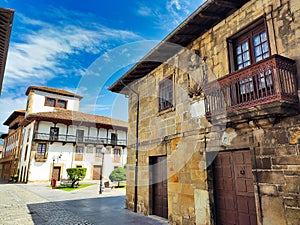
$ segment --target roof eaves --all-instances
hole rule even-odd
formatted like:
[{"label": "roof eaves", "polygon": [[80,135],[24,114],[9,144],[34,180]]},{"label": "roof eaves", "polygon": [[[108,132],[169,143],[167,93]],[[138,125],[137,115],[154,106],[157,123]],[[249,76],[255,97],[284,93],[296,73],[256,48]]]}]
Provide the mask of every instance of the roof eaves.
[{"label": "roof eaves", "polygon": [[[147,75],[148,73],[152,71],[164,62],[176,54],[185,47],[187,46],[198,37],[209,29],[241,7],[250,0],[208,0],[203,4],[193,13],[185,20],[172,32],[165,38],[128,71],[117,81],[112,85],[109,88],[110,91],[127,94],[124,88],[132,82]],[[192,29],[196,33],[192,34],[188,34],[185,38],[180,38],[180,32],[184,32],[185,27],[198,25],[198,29]],[[223,9],[227,9],[225,14],[221,16],[217,16],[207,12],[208,7]],[[139,74],[133,74],[137,71],[143,71],[143,65],[150,64],[154,65],[149,68],[143,72]],[[207,18],[211,18],[211,22],[206,26],[201,27],[202,23],[199,22],[207,20]],[[174,51],[164,51],[163,49],[167,47],[171,48]],[[195,24],[194,22],[198,20],[201,16],[203,20],[201,20]],[[160,52],[168,53],[163,56],[162,57]]]},{"label": "roof eaves", "polygon": [[0,22],[1,32],[4,32],[0,35],[2,36],[0,40],[0,96],[1,94],[2,87],[4,76],[4,74],[6,63],[8,51],[10,39],[12,27],[14,15],[14,10],[5,8],[0,8],[0,13],[1,17]]}]

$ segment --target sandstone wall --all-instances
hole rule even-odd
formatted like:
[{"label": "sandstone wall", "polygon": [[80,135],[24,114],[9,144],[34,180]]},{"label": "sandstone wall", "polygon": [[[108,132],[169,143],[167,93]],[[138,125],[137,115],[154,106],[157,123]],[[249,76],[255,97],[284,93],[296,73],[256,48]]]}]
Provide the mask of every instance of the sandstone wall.
[{"label": "sandstone wall", "polygon": [[[151,213],[149,194],[149,156],[167,155],[168,163],[168,197],[169,223],[174,224],[214,224],[212,208],[214,203],[211,184],[211,172],[207,168],[211,163],[206,160],[207,152],[226,150],[237,150],[241,148],[248,148],[253,157],[253,175],[256,193],[256,202],[259,224],[296,224],[299,219],[299,181],[300,177],[298,139],[300,132],[298,117],[285,119],[277,121],[269,121],[261,126],[253,125],[254,121],[228,129],[226,124],[214,126],[208,123],[203,114],[195,115],[195,111],[200,112],[203,108],[203,95],[189,96],[189,87],[197,78],[197,74],[206,72],[210,81],[229,73],[228,50],[227,39],[259,18],[266,17],[271,53],[278,54],[297,60],[298,71],[300,71],[300,2],[296,0],[252,0],[239,10],[208,31],[192,43],[188,48],[199,50],[201,58],[206,58],[207,67],[201,67],[199,73],[195,73],[188,68],[191,53],[188,49],[184,49],[177,55],[132,85],[130,87],[140,93],[139,130],[139,135],[138,212],[147,215]],[[136,107],[137,99],[135,94],[130,93],[129,100],[128,164],[126,204],[128,209],[133,210],[134,206],[134,188]],[[168,76],[173,76],[174,86],[174,107],[160,112],[158,106],[159,83]],[[226,144],[222,139],[225,134],[228,138]],[[232,131],[237,135],[231,136]]]}]

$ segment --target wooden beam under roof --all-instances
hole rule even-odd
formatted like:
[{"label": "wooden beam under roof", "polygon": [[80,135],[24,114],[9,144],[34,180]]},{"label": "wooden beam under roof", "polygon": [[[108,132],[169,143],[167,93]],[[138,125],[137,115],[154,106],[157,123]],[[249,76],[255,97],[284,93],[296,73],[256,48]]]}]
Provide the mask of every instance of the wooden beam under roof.
[{"label": "wooden beam under roof", "polygon": [[[160,64],[149,64],[151,67],[150,73],[153,70],[163,62],[164,62],[176,54],[183,48],[187,47],[193,41],[198,37],[211,28],[223,19],[227,17],[240,8],[246,3],[251,0],[208,0],[202,5],[188,18],[184,21],[172,32],[165,38],[155,47],[142,59],[124,74],[119,80],[109,87],[109,91],[118,92],[123,89],[124,85],[127,85],[128,77],[131,81],[135,79],[132,75],[137,69],[140,73],[140,63],[147,61],[151,62],[154,61],[160,61]],[[139,75],[139,79],[140,78],[147,75],[148,71]],[[177,47],[171,48],[167,48],[165,47],[172,44]],[[204,16],[210,16],[210,18],[204,18]],[[202,12],[203,17],[199,16]],[[212,15],[213,11],[216,15]],[[180,36],[181,33],[184,36]]]},{"label": "wooden beam under roof", "polygon": [[8,52],[8,48],[11,34],[13,20],[14,14],[14,10],[10,9],[2,8],[0,6],[0,28],[1,26],[0,32],[1,36],[0,41],[0,95],[1,93],[3,80],[7,57]]},{"label": "wooden beam under roof", "polygon": [[228,8],[235,9],[239,8],[237,7],[239,6],[235,3],[231,1],[220,0],[216,0],[215,3],[217,6]]},{"label": "wooden beam under roof", "polygon": [[219,15],[218,14],[206,12],[201,12],[203,13],[199,13],[198,16],[202,18],[208,19],[219,20],[223,17]]}]

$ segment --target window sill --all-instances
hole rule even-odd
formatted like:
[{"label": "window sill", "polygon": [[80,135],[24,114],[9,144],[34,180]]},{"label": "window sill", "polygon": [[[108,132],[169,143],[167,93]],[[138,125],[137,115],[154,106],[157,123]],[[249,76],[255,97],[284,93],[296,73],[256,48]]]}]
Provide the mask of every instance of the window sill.
[{"label": "window sill", "polygon": [[174,112],[175,111],[175,107],[173,106],[170,107],[159,111],[156,116],[160,116],[170,112]]}]

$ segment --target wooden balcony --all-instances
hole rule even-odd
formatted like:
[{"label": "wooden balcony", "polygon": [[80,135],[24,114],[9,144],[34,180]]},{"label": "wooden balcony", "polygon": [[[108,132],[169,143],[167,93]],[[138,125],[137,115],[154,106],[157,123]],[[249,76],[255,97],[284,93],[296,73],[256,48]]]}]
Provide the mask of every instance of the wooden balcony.
[{"label": "wooden balcony", "polygon": [[209,120],[214,123],[225,122],[242,122],[246,120],[270,117],[286,116],[298,113],[298,96],[296,74],[296,65],[295,61],[278,55],[273,56],[240,70],[220,78],[205,85],[204,90],[206,97],[206,115]]},{"label": "wooden balcony", "polygon": [[76,143],[85,144],[103,145],[105,146],[109,145],[116,146],[126,146],[127,144],[127,140],[117,139],[119,140],[113,140],[109,138],[86,137],[78,137],[75,135],[69,135],[61,134],[54,136],[49,134],[51,133],[35,133],[34,136],[34,140],[37,141],[48,141],[51,143],[56,142],[60,142],[64,144],[68,143],[72,143],[75,145]]}]

